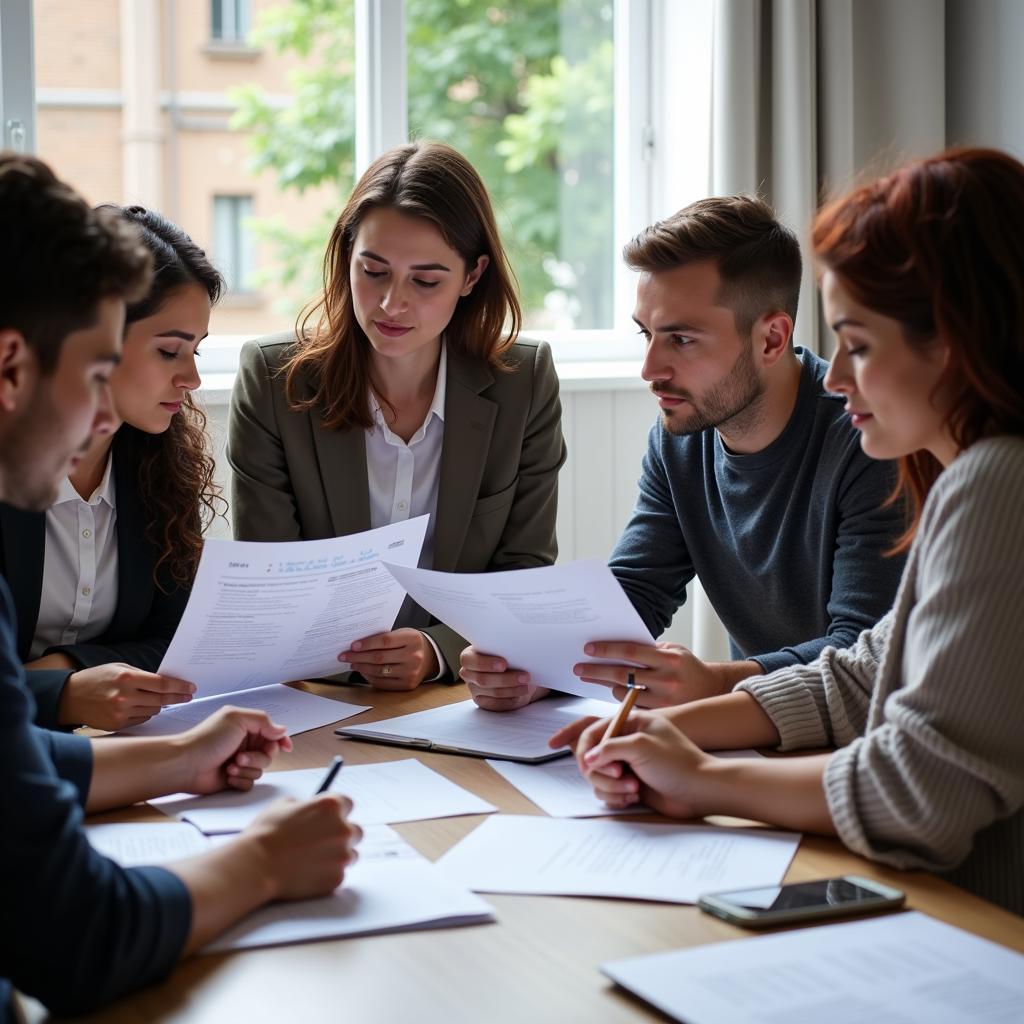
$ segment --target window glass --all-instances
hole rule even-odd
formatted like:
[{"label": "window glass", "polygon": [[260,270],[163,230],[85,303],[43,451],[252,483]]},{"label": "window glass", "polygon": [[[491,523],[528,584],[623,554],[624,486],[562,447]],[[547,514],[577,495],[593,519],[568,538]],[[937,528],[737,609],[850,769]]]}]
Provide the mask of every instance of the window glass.
[{"label": "window glass", "polygon": [[411,136],[444,140],[463,152],[480,171],[495,202],[503,235],[522,287],[527,326],[546,329],[611,328],[613,292],[613,5],[607,0],[406,0],[409,128]]},{"label": "window glass", "polygon": [[326,228],[351,186],[354,46],[351,0],[229,0],[136,5],[133,18],[121,18],[125,0],[34,0],[38,153],[93,203],[141,204],[159,211],[186,230],[211,256],[233,285],[212,313],[211,333],[253,335],[290,328],[318,285]]}]

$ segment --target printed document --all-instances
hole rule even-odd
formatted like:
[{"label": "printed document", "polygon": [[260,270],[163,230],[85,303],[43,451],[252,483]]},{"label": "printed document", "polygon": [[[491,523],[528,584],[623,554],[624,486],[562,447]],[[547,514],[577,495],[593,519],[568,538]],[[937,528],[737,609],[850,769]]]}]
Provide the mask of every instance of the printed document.
[{"label": "printed document", "polygon": [[458,883],[451,881],[386,825],[366,829],[357,862],[346,870],[344,882],[330,897],[270,905],[248,916],[199,952],[210,953],[374,933],[479,923],[495,919],[492,907]]},{"label": "printed document", "polygon": [[429,517],[423,516],[362,533],[325,540],[267,543],[207,539],[186,610],[158,671],[197,684],[199,698],[276,683],[333,675],[348,668],[336,658],[351,642],[392,628],[406,593],[383,566],[382,558],[399,565],[417,565]]},{"label": "printed document", "polygon": [[169,706],[145,723],[120,731],[117,735],[150,736],[170,735],[182,732],[202,722],[221,707],[232,706],[265,711],[275,723],[285,726],[291,736],[349,718],[368,710],[368,706],[355,705],[314,694],[282,684],[272,685],[229,693],[213,697],[195,699],[187,704]]},{"label": "printed document", "polygon": [[[344,767],[335,778],[330,791],[347,795],[355,805],[350,818],[361,826],[494,812],[498,809],[414,759]],[[311,798],[323,778],[324,768],[268,772],[247,792],[227,790],[205,796],[177,795],[159,798],[149,802],[165,814],[190,822],[207,835],[230,833],[243,830],[275,800],[286,796],[301,800]]]},{"label": "printed document", "polygon": [[768,1021],[790,1024],[860,1024],[867,1021],[906,1024],[1007,1024],[1022,1020],[1024,1005],[1024,955],[978,937],[917,912],[904,912],[873,919],[800,928],[794,931],[621,960],[601,965],[604,974],[674,1019],[689,1024],[758,1024]]},{"label": "printed document", "polygon": [[158,865],[204,853],[209,849],[209,840],[198,830],[188,823],[144,823],[86,824],[83,830],[87,840],[94,849],[124,867]]},{"label": "printed document", "polygon": [[584,716],[609,717],[616,709],[607,702],[568,696],[559,696],[541,700],[514,711],[494,712],[481,709],[470,699],[421,712],[361,725],[345,727],[337,731],[344,736],[420,749],[529,762],[539,762],[567,756],[569,749],[551,750],[547,740],[558,729]]},{"label": "printed document", "polygon": [[655,642],[606,564],[595,560],[511,571],[484,573],[445,573],[398,564],[396,559],[386,559],[387,568],[416,602],[480,650],[504,657],[512,667],[529,672],[535,684],[567,693],[614,702],[611,688],[583,682],[571,673],[574,663],[603,660],[585,656],[584,645],[591,641],[631,641],[647,645]]},{"label": "printed document", "polygon": [[800,834],[767,830],[699,825],[634,823],[621,820],[582,820],[503,815],[486,820],[436,862],[451,877],[480,892],[620,897],[692,904],[703,892],[780,884],[799,845]]}]

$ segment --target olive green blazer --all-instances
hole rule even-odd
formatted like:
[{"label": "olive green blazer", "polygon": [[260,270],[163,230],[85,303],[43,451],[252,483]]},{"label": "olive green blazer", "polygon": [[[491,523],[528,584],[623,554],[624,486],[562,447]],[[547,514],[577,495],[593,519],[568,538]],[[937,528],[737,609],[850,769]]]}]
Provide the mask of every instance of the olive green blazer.
[{"label": "olive green blazer", "polygon": [[[448,348],[444,432],[435,524],[433,569],[449,572],[477,572],[515,569],[552,564],[556,557],[557,475],[566,458],[557,379],[548,345],[521,339],[506,354],[512,369],[506,373]],[[282,370],[295,339],[291,332],[254,340],[243,347],[229,414],[227,457],[232,470],[232,520],[235,539],[262,541],[321,539],[364,531],[371,528],[364,431],[327,429],[319,409],[293,410],[285,397]],[[459,655],[468,642],[432,618],[425,629],[440,647],[451,672],[458,673]],[[408,598],[395,626],[406,625],[414,606]],[[310,383],[300,381],[299,394],[313,392]]]}]

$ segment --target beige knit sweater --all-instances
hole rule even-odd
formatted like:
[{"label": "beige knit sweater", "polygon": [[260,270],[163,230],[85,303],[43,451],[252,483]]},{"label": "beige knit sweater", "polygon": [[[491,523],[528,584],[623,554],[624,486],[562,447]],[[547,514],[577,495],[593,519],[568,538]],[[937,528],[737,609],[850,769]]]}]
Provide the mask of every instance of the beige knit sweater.
[{"label": "beige knit sweater", "polygon": [[1024,914],[1024,437],[1000,437],[975,444],[942,473],[929,496],[892,611],[847,650],[825,649],[815,662],[748,679],[736,687],[751,693],[779,729],[782,749],[835,746],[823,777],[828,806],[840,838],[854,852],[899,868],[920,868],[948,874],[949,879],[1017,913]]}]

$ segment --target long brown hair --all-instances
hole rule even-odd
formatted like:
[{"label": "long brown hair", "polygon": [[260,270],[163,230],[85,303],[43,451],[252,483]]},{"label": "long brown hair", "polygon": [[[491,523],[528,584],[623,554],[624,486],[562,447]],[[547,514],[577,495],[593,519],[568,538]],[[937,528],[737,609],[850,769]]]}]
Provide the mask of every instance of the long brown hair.
[{"label": "long brown hair", "polygon": [[[911,164],[822,208],[812,230],[813,251],[822,266],[834,272],[846,290],[861,304],[900,323],[907,343],[923,349],[939,340],[948,346],[949,359],[935,391],[951,401],[946,423],[959,450],[989,436],[1024,433],[1024,165],[1004,152],[980,148],[957,148]],[[931,453],[921,451],[900,458],[896,496],[905,495],[910,523],[894,550],[906,550],[916,531],[926,495],[943,467]]]},{"label": "long brown hair", "polygon": [[[471,269],[482,254],[491,260],[470,295],[460,298],[444,334],[448,347],[502,368],[503,355],[517,338],[522,319],[514,278],[503,250],[487,191],[477,172],[463,156],[445,144],[421,141],[393,149],[376,160],[361,177],[334,226],[324,259],[322,295],[301,313],[296,329],[297,344],[285,367],[286,397],[297,411],[319,405],[326,425],[332,429],[369,428],[372,424],[368,398],[370,343],[355,318],[349,279],[352,250],[361,220],[371,208],[389,208],[430,221]],[[312,395],[300,386],[300,375],[312,384]]]},{"label": "long brown hair", "polygon": [[[207,416],[195,403],[190,393],[186,393],[167,431],[152,435],[123,424],[118,433],[127,431],[138,459],[138,485],[146,515],[146,537],[157,553],[153,576],[158,586],[165,590],[192,582],[202,551],[203,535],[215,516],[227,507],[214,480],[215,465],[206,428]],[[136,225],[154,260],[155,276],[148,294],[126,308],[126,326],[155,314],[179,287],[198,283],[214,305],[222,292],[223,280],[204,252],[181,229],[150,210],[134,206],[119,210],[122,216]]]}]

